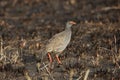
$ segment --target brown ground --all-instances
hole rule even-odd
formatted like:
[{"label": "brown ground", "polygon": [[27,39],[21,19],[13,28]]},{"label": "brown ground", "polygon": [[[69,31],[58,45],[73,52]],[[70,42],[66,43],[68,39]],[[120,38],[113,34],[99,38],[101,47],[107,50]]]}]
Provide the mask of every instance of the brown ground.
[{"label": "brown ground", "polygon": [[[0,80],[57,80],[83,80],[88,71],[88,80],[120,80],[120,0],[1,0],[0,3],[0,44]],[[42,61],[41,57],[44,50],[44,46],[47,40],[57,33],[63,30],[65,26],[66,21],[70,20],[76,21],[78,23],[72,29],[73,33],[72,35],[72,39],[69,45],[65,51],[59,56],[63,64],[59,65],[55,60],[49,67],[49,61],[46,55]]]}]

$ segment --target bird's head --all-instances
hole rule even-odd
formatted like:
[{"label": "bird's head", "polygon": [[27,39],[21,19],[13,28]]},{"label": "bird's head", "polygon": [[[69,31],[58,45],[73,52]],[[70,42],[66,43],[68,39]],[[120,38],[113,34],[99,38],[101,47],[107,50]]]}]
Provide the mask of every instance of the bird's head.
[{"label": "bird's head", "polygon": [[77,23],[73,21],[68,21],[66,24],[66,28],[69,28],[75,24]]}]

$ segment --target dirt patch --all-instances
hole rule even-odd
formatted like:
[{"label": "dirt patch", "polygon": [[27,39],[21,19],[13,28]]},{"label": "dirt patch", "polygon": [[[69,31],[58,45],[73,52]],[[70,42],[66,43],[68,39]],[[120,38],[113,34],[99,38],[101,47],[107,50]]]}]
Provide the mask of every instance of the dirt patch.
[{"label": "dirt patch", "polygon": [[[88,77],[87,75],[88,80],[120,80],[120,0],[98,0],[94,1],[86,0],[33,0],[12,0],[14,1],[6,0],[2,0],[0,3],[0,44],[0,80],[27,80],[25,79],[32,80],[83,80],[88,70]],[[60,56],[59,56],[62,62],[62,65],[59,65],[56,60],[51,64],[49,64],[48,57],[46,56],[41,60],[44,50],[45,43],[55,34],[64,30],[65,23],[70,20],[74,20],[78,24],[72,27],[72,37],[71,41],[69,45]],[[54,59],[54,54],[52,54],[52,55]]]}]

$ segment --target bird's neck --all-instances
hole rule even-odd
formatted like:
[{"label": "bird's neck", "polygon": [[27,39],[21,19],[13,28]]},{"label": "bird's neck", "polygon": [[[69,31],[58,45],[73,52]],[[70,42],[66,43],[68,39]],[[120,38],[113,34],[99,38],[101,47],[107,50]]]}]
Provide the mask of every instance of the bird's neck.
[{"label": "bird's neck", "polygon": [[67,30],[71,31],[71,27],[67,28],[69,27],[66,27],[65,30]]}]

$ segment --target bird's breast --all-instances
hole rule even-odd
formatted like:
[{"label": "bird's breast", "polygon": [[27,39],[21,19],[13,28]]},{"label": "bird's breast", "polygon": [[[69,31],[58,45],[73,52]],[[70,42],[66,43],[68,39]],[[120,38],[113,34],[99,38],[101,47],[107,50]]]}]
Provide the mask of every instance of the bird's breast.
[{"label": "bird's breast", "polygon": [[61,52],[66,48],[69,43],[71,38],[71,33],[72,35],[71,30],[66,30],[61,33],[57,34],[50,39],[49,44],[48,42],[46,49],[47,47],[47,52],[52,52],[50,51],[57,52]]}]

